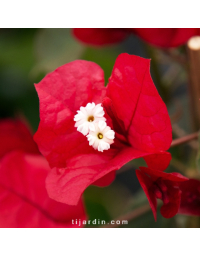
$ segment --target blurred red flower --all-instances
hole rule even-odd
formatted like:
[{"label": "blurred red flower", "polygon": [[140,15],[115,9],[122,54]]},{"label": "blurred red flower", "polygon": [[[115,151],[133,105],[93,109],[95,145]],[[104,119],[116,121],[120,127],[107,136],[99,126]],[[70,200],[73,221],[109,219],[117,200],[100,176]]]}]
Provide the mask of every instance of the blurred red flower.
[{"label": "blurred red flower", "polygon": [[162,216],[166,218],[170,218],[177,214],[180,205],[181,197],[181,191],[180,186],[184,185],[186,181],[187,183],[187,178],[178,173],[165,173],[160,171],[156,171],[145,167],[140,167],[140,170],[136,170],[136,174],[141,185],[147,197],[153,213],[155,220],[157,219],[157,199],[161,199],[163,201],[163,205],[160,210]]},{"label": "blurred red flower", "polygon": [[180,185],[180,188],[182,192],[181,197],[181,203],[179,211],[180,215],[181,214],[191,215],[200,216],[200,181],[195,179],[189,179],[189,180],[185,182]]},{"label": "blurred red flower", "polygon": [[40,154],[40,153],[36,144],[33,140],[33,138],[30,132],[30,128],[28,129],[27,130],[28,125],[19,120],[3,119],[4,120],[0,120],[0,139],[1,143],[0,152],[0,158],[4,156],[5,154],[10,152],[13,150],[21,150],[31,154]]},{"label": "blurred red flower", "polygon": [[[0,138],[2,142],[0,152],[0,227],[11,228],[48,228],[71,227],[79,227],[79,219],[82,227],[82,221],[86,219],[86,215],[84,211],[84,207],[81,201],[75,206],[71,206],[57,202],[49,198],[45,186],[45,179],[50,170],[48,163],[44,157],[40,155],[37,146],[33,140],[31,135],[25,124],[18,120],[7,119],[0,121]],[[72,219],[78,219],[78,225],[72,224]]]},{"label": "blurred red flower", "polygon": [[74,28],[72,31],[73,35],[82,42],[86,43],[87,44],[99,46],[116,43],[123,41],[127,36],[129,33],[129,31],[125,29],[121,29],[97,28]]},{"label": "blurred red flower", "polygon": [[128,28],[130,29],[124,28],[119,29],[115,28],[109,29],[111,28],[74,28],[72,32],[74,36],[82,42],[90,45],[97,46],[101,46],[110,44],[117,43],[124,40],[128,35],[133,34],[137,35],[147,42],[153,45],[160,47],[167,47],[165,48],[176,47],[185,44],[189,39],[191,37],[196,35],[200,35],[200,28]]},{"label": "blurred red flower", "polygon": [[[87,61],[79,60],[63,65],[48,75],[39,83],[35,85],[40,101],[40,124],[34,138],[38,145],[41,152],[47,159],[52,169],[47,178],[46,183],[48,193],[50,197],[60,202],[76,205],[81,195],[89,185],[105,186],[110,184],[113,180],[115,176],[115,171],[131,160],[137,158],[144,157],[149,167],[154,169],[163,170],[168,166],[171,156],[168,152],[164,152],[171,146],[172,134],[170,119],[165,105],[158,93],[154,85],[150,75],[150,60],[133,55],[121,54],[117,59],[110,79],[107,88],[104,87],[104,76],[103,71],[97,64]],[[87,137],[76,130],[74,119],[77,110],[92,102],[96,104],[102,103],[106,112],[107,123],[115,132],[115,138],[109,149],[103,152],[100,152],[89,145]]]}]

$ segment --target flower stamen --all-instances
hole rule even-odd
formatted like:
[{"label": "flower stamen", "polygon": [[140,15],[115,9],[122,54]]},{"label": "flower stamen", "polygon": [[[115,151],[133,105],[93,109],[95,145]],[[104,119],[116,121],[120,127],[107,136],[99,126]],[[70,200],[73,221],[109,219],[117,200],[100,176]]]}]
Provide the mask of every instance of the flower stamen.
[{"label": "flower stamen", "polygon": [[89,116],[88,118],[88,122],[93,122],[94,120],[94,116]]},{"label": "flower stamen", "polygon": [[98,136],[99,139],[103,139],[103,134],[101,133],[99,133]]}]

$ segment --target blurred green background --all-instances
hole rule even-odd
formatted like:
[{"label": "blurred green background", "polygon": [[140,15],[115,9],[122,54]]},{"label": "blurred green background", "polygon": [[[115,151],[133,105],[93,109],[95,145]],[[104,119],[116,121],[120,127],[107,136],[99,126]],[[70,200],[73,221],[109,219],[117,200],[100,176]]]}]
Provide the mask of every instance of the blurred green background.
[{"label": "blurred green background", "polygon": [[[161,96],[167,105],[170,116],[172,121],[173,133],[174,138],[192,132],[189,108],[188,89],[188,79],[187,70],[185,66],[171,58],[169,52],[150,46],[137,37],[132,35],[127,40],[120,44],[99,48],[94,48],[86,46],[74,39],[70,29],[0,29],[0,118],[23,116],[28,120],[34,132],[36,131],[39,123],[39,103],[37,94],[34,87],[34,83],[38,83],[47,73],[66,63],[77,59],[81,59],[93,61],[100,65],[104,71],[106,84],[111,73],[115,60],[120,53],[125,52],[147,58],[151,58],[151,73],[155,84]],[[84,192],[85,203],[89,218],[92,220],[97,219],[109,221],[149,203],[136,177],[134,170],[139,166],[145,164],[140,158],[129,163],[117,172],[117,176],[114,182],[109,187],[101,188],[91,186]],[[130,220],[128,225],[124,225],[120,227],[199,227],[199,218],[177,215],[173,218],[169,219],[164,219],[160,214],[158,208],[158,219],[155,223],[151,210],[147,210]],[[194,142],[180,146],[170,149],[173,159],[167,171],[171,172],[176,171],[186,175],[192,177],[196,167],[195,164],[198,145]],[[174,50],[174,52],[186,57],[186,50],[184,46]]]}]

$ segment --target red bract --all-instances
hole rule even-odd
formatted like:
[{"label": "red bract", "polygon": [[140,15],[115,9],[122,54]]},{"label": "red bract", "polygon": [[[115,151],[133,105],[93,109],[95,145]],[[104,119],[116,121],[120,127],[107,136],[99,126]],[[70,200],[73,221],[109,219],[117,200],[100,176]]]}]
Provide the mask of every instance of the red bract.
[{"label": "red bract", "polygon": [[200,28],[138,28],[120,29],[114,28],[116,29],[85,28],[84,29],[80,28],[74,28],[73,31],[74,36],[81,41],[88,44],[95,46],[101,46],[113,43],[117,43],[124,40],[129,34],[135,34],[137,35],[147,42],[153,45],[160,47],[176,47],[186,43],[189,39],[191,37],[196,35],[200,35]]},{"label": "red bract", "polygon": [[99,46],[107,44],[111,44],[119,42],[123,40],[127,37],[128,34],[126,30],[125,32],[125,29],[118,29],[100,28],[98,29],[94,28],[86,29],[88,28],[79,29],[77,28],[72,31],[75,37],[79,39],[83,42],[85,43]]},{"label": "red bract", "polygon": [[182,192],[181,199],[181,203],[179,211],[180,214],[193,215],[200,216],[200,181],[195,179],[189,179],[189,180],[185,182],[180,185],[180,188]]},{"label": "red bract", "polygon": [[[44,157],[40,155],[37,146],[31,137],[30,133],[24,124],[20,121],[13,121],[9,119],[0,122],[0,136],[3,140],[4,144],[1,144],[0,178],[0,227],[13,228],[44,228],[67,227],[79,227],[82,226],[82,221],[86,219],[83,204],[80,200],[76,206],[71,206],[57,202],[49,198],[45,186],[45,179],[50,170],[48,163]],[[72,225],[72,219],[78,219],[78,225]],[[7,146],[4,151],[3,147],[5,144]],[[80,220],[81,225],[79,226],[79,219]]]},{"label": "red bract", "polygon": [[156,171],[145,167],[140,167],[140,170],[136,170],[136,174],[141,185],[147,197],[153,213],[155,220],[157,219],[157,199],[161,199],[163,201],[163,205],[160,211],[163,217],[170,218],[177,214],[180,205],[181,195],[181,191],[178,185],[183,182],[188,180],[187,178],[177,173],[165,173],[160,171]]},{"label": "red bract", "polygon": [[0,158],[4,156],[7,153],[13,150],[20,150],[28,152],[26,153],[39,154],[38,148],[34,141],[33,140],[32,136],[27,128],[24,123],[19,120],[15,120],[7,119],[5,120],[1,120],[0,123],[0,139],[1,143],[0,152]]},{"label": "red bract", "polygon": [[200,29],[198,28],[141,28],[137,29],[134,29],[136,34],[144,40],[149,43],[156,46],[169,48],[172,47],[177,47],[184,44],[193,36],[200,35]]},{"label": "red bract", "polygon": [[[60,67],[53,72],[47,75],[39,84],[35,85],[40,99],[40,124],[34,138],[38,145],[41,152],[47,159],[53,169],[48,176],[46,182],[47,190],[50,197],[60,202],[71,204],[76,204],[84,190],[91,184],[101,186],[109,185],[113,180],[115,176],[115,171],[129,161],[136,158],[143,157],[151,168],[155,168],[163,170],[167,167],[172,156],[164,151],[169,148],[172,138],[171,126],[169,117],[166,106],[161,99],[154,85],[150,75],[150,60],[135,56],[126,54],[121,54],[117,59],[110,79],[107,88],[104,87],[104,77],[102,69],[96,64],[91,62],[80,60],[69,63]],[[73,120],[74,116],[81,106],[85,107],[88,102],[102,103],[107,113],[107,123],[114,129],[116,136],[110,149],[103,152],[99,152],[89,145],[87,138],[74,127],[75,123]]]}]

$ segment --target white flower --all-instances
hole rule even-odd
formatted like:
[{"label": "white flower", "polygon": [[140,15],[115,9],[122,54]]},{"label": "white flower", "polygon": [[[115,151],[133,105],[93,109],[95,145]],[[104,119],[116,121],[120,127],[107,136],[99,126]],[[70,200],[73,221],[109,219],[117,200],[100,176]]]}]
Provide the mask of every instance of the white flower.
[{"label": "white flower", "polygon": [[113,140],[115,137],[115,132],[108,126],[107,126],[105,121],[100,121],[97,123],[95,123],[91,125],[89,134],[86,136],[89,142],[89,145],[94,147],[93,148],[98,150],[99,151],[103,152],[103,150],[108,150],[110,147],[110,143],[111,145],[114,141]]},{"label": "white flower", "polygon": [[74,116],[75,126],[79,132],[80,132],[84,135],[87,135],[89,132],[91,126],[95,123],[101,121],[105,121],[107,120],[103,117],[105,113],[101,104],[99,104],[95,105],[94,101],[93,103],[89,103],[85,106],[87,107],[80,107],[80,110],[76,111],[79,113]]}]

